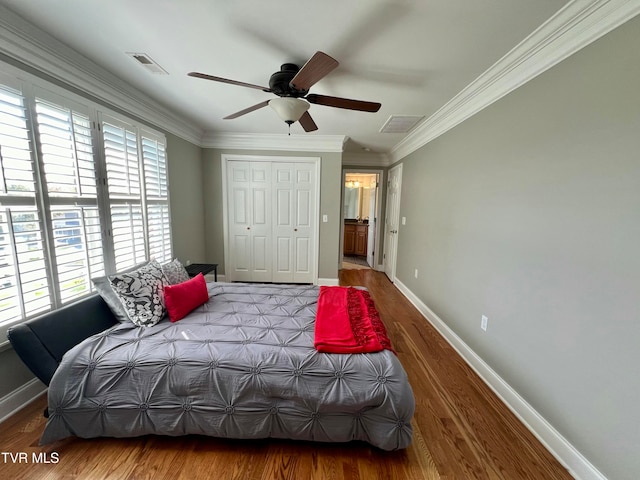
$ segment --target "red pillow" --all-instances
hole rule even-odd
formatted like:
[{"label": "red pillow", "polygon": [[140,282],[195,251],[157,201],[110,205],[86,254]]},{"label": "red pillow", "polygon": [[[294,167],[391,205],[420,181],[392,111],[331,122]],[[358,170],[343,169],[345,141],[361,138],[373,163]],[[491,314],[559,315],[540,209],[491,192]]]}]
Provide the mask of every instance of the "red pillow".
[{"label": "red pillow", "polygon": [[187,281],[178,284],[165,286],[164,291],[165,303],[169,316],[171,322],[175,322],[183,318],[194,309],[208,301],[209,297],[205,279],[201,272],[197,276]]}]

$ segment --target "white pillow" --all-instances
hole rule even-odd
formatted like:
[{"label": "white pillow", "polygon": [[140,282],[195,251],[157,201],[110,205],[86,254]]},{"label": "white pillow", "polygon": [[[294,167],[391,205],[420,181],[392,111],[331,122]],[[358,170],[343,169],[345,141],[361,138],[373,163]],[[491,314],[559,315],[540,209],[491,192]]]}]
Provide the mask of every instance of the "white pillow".
[{"label": "white pillow", "polygon": [[146,265],[132,272],[108,276],[113,289],[122,304],[130,321],[139,326],[151,326],[156,324],[166,315],[163,290],[168,283],[160,265],[155,261],[151,261]]}]

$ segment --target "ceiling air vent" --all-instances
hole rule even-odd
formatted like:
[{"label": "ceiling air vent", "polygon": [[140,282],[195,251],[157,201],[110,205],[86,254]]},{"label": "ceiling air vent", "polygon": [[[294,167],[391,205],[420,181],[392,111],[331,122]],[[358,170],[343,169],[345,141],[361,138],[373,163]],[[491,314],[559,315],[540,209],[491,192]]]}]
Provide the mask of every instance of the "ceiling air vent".
[{"label": "ceiling air vent", "polygon": [[131,57],[150,72],[155,74],[168,75],[168,72],[161,67],[146,54],[144,53],[140,53],[126,52]]},{"label": "ceiling air vent", "polygon": [[389,118],[381,128],[380,131],[382,133],[406,133],[410,131],[418,122],[424,118],[424,116],[408,115],[393,115],[389,117]]}]

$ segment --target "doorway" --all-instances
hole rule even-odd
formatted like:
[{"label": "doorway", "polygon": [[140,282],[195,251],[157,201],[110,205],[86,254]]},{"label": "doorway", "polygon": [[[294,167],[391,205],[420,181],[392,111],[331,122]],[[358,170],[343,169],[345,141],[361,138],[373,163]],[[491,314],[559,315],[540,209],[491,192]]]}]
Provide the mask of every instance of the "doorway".
[{"label": "doorway", "polygon": [[379,170],[343,170],[343,191],[341,237],[342,258],[340,269],[377,269],[378,257],[377,250],[380,242],[378,225],[380,216],[380,185],[383,172]]}]

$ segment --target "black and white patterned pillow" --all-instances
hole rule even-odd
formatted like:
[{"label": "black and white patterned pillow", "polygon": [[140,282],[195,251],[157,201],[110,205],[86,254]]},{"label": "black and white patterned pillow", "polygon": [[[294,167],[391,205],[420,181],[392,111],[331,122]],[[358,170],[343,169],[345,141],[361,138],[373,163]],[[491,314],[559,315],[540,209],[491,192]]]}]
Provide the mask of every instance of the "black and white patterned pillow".
[{"label": "black and white patterned pillow", "polygon": [[[122,303],[114,291],[108,276],[102,276],[93,278],[92,279],[95,289],[109,307],[117,320],[122,323],[127,323],[130,321]],[[148,260],[143,263],[139,264],[134,267],[125,270],[121,272],[117,272],[112,275],[118,275],[136,270],[145,265],[148,264]]]},{"label": "black and white patterned pillow", "polygon": [[118,297],[132,323],[139,326],[152,326],[159,322],[164,316],[166,312],[164,300],[163,289],[168,283],[160,265],[155,261],[151,261],[146,265],[132,272],[113,275],[109,277],[114,292]]},{"label": "black and white patterned pillow", "polygon": [[170,285],[173,285],[181,283],[190,279],[190,277],[185,268],[177,258],[172,261],[168,263],[162,265],[162,270],[166,278]]}]

